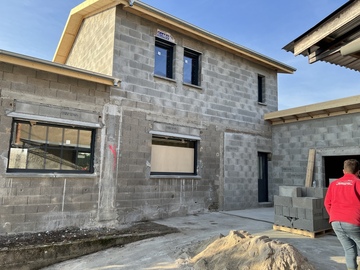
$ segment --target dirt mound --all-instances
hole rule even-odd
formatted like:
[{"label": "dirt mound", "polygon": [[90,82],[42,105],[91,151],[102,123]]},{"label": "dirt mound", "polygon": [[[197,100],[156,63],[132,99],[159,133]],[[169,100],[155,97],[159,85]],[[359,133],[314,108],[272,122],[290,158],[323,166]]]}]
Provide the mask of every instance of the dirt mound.
[{"label": "dirt mound", "polygon": [[227,237],[221,235],[216,239],[206,243],[197,247],[195,252],[198,251],[188,262],[193,265],[195,270],[256,270],[316,270],[297,249],[288,244],[273,240],[266,236],[253,236],[245,231],[231,231]]}]

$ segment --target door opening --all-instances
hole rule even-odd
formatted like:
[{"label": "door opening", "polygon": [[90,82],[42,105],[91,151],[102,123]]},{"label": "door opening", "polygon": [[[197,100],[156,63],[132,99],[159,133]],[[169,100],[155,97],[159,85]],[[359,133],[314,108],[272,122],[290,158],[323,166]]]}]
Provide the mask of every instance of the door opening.
[{"label": "door opening", "polygon": [[258,152],[258,202],[268,202],[268,153]]},{"label": "door opening", "polygon": [[325,174],[325,187],[328,187],[330,183],[334,180],[343,176],[343,164],[345,160],[350,159],[357,159],[360,163],[360,156],[358,155],[349,155],[347,156],[324,156]]}]

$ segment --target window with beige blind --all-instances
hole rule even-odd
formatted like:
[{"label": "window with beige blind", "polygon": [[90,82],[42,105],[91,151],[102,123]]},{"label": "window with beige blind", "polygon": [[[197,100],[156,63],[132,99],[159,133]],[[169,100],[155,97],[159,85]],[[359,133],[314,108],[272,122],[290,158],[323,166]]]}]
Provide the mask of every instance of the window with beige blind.
[{"label": "window with beige blind", "polygon": [[153,135],[152,139],[151,162],[151,175],[196,175],[197,161],[197,149],[198,141],[194,139],[173,137],[163,136],[159,136]]}]

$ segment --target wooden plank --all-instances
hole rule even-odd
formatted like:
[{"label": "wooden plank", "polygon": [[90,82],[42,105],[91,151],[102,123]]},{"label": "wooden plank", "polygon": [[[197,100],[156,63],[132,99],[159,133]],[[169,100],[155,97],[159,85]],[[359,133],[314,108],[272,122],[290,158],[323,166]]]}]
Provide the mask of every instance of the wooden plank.
[{"label": "wooden plank", "polygon": [[315,149],[309,149],[308,161],[306,174],[305,187],[310,187],[312,186],[313,178],[314,167],[315,159]]},{"label": "wooden plank", "polygon": [[300,235],[311,237],[311,238],[315,238],[319,236],[331,233],[333,233],[333,231],[331,228],[317,231],[313,232],[300,229],[292,228],[283,226],[275,225],[274,223],[273,228],[273,230],[287,232]]}]

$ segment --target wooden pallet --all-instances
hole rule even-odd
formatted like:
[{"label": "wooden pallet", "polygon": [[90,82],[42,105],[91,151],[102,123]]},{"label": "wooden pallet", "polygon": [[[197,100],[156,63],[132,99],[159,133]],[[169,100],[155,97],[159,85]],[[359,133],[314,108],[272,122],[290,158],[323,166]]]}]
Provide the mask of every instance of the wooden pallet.
[{"label": "wooden pallet", "polygon": [[288,232],[301,235],[306,236],[313,238],[315,238],[319,236],[331,233],[333,233],[333,231],[331,228],[317,231],[313,232],[305,230],[293,228],[283,226],[275,225],[274,223],[273,228],[273,230],[280,231]]}]

